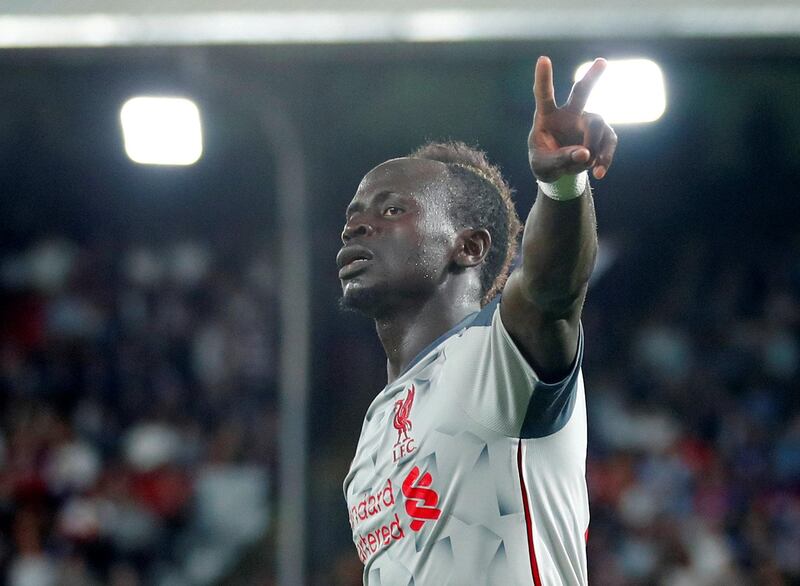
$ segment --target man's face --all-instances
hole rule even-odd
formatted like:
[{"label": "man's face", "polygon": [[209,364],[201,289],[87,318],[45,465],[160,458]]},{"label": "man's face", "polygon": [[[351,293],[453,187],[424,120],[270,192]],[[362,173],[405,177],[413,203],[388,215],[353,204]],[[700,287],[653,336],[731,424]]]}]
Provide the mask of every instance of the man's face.
[{"label": "man's face", "polygon": [[434,161],[404,158],[390,160],[378,166],[365,176],[347,210],[345,227],[342,234],[343,246],[336,258],[343,292],[342,304],[376,318],[385,317],[402,308],[417,305],[433,294],[446,278],[456,233],[447,212],[448,194],[446,166]]}]

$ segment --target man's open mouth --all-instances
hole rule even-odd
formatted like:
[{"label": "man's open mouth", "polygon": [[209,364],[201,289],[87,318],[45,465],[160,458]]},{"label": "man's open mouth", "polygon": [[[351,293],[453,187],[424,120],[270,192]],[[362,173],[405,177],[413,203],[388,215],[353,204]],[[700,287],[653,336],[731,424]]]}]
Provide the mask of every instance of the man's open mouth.
[{"label": "man's open mouth", "polygon": [[372,252],[360,246],[353,245],[341,249],[337,255],[337,264],[339,267],[339,278],[346,278],[355,275],[366,267],[373,258]]},{"label": "man's open mouth", "polygon": [[348,278],[353,276],[357,274],[368,265],[371,259],[361,258],[357,258],[347,264],[340,269],[339,274],[339,278]]}]

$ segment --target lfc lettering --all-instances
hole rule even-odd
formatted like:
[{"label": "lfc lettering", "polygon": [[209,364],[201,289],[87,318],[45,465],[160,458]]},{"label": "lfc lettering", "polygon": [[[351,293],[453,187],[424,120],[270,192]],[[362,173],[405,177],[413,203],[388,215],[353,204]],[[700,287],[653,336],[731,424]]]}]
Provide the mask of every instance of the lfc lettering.
[{"label": "lfc lettering", "polygon": [[414,452],[416,448],[415,443],[413,438],[407,438],[402,441],[398,440],[398,443],[395,444],[392,451],[393,462],[397,462],[401,458]]}]

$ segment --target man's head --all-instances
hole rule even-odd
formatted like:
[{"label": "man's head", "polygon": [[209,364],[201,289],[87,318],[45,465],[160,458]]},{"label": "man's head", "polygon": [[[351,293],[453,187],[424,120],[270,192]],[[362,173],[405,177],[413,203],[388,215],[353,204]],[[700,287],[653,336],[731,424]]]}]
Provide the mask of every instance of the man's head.
[{"label": "man's head", "polygon": [[507,278],[511,261],[515,252],[520,223],[514,208],[510,190],[497,168],[488,163],[483,153],[459,142],[427,144],[406,157],[385,162],[371,171],[364,177],[348,210],[342,238],[345,245],[337,258],[342,281],[344,306],[358,309],[373,317],[385,315],[401,304],[415,304],[459,281],[458,291],[465,291],[484,305],[501,290]]}]

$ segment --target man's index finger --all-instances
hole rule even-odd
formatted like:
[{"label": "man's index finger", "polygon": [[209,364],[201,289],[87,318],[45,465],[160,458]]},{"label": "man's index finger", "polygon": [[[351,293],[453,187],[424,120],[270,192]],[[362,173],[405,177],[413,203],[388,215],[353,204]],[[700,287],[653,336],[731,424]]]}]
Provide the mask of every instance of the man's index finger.
[{"label": "man's index finger", "polygon": [[548,57],[540,57],[537,61],[535,70],[534,83],[534,93],[536,109],[544,113],[550,112],[556,109],[556,105],[554,95],[552,64]]}]

